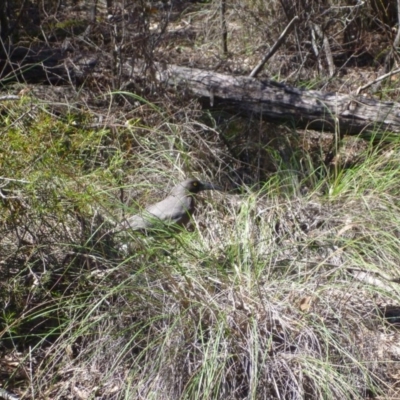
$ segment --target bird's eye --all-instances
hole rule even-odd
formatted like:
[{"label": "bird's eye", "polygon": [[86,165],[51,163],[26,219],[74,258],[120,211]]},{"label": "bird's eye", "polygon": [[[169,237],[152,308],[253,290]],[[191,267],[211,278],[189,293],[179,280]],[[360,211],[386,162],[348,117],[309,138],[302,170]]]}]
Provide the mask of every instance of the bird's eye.
[{"label": "bird's eye", "polygon": [[196,187],[198,186],[198,182],[193,182],[193,186]]}]

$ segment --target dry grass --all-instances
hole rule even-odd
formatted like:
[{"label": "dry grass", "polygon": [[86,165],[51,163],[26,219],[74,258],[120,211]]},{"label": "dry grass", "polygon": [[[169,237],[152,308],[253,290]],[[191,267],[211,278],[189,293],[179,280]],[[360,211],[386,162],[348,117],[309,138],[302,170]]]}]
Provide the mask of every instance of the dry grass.
[{"label": "dry grass", "polygon": [[[0,272],[4,278],[0,285],[0,384],[27,399],[252,399],[391,398],[398,392],[400,344],[396,326],[399,312],[399,142],[391,136],[348,140],[335,159],[326,157],[343,144],[333,137],[276,126],[254,118],[246,119],[216,111],[208,114],[183,93],[166,93],[144,81],[132,83],[131,91],[102,95],[95,108],[91,95],[121,87],[120,75],[90,83],[93,93],[84,88],[75,104],[53,99],[49,105],[38,101],[33,90],[18,103],[1,102],[0,120]],[[227,13],[229,55],[221,57],[218,3],[195,4],[170,20],[169,34],[164,41],[141,42],[138,54],[146,58],[165,56],[165,61],[219,69],[247,74],[277,38],[289,19],[279,2],[232,3]],[[305,18],[268,66],[268,75],[309,86],[336,88],[347,65],[341,58],[357,50],[357,63],[367,51],[359,46],[361,38],[348,43],[348,30],[369,19],[371,9],[333,2],[322,11],[319,2],[311,2],[307,14],[296,2],[290,11]],[[176,182],[192,175],[222,184],[226,192],[202,194],[191,229],[163,237],[109,234],[114,223],[144,205],[163,197]],[[338,74],[327,80],[328,65],[321,41],[310,42],[312,23],[324,27],[337,61]],[[184,37],[170,33],[184,20],[186,25]],[[164,26],[148,24],[146,34],[163,32]],[[136,49],[133,42],[126,45],[127,53]],[[390,96],[396,96],[396,89],[385,87]],[[168,13],[153,16],[159,22]],[[336,29],[342,19],[349,25]]]},{"label": "dry grass", "polygon": [[[16,120],[13,126],[2,125],[8,137],[1,175],[3,179],[2,272],[8,279],[2,283],[2,365],[5,384],[29,398],[167,398],[360,398],[389,395],[397,390],[398,339],[395,328],[382,317],[385,307],[399,305],[398,274],[399,223],[397,145],[368,151],[355,168],[315,174],[307,180],[307,194],[303,195],[301,175],[312,172],[311,156],[306,164],[297,162],[295,156],[281,163],[276,152],[276,173],[262,188],[204,195],[192,230],[166,237],[141,237],[133,233],[113,237],[105,233],[121,215],[164,195],[168,187],[195,171],[197,176],[224,182],[228,190],[230,164],[235,161],[215,130],[195,121],[188,108],[184,123],[166,122],[162,110],[149,114],[154,127],[128,125],[115,136],[103,129],[91,132],[51,116],[46,123],[34,124],[29,116],[18,120],[24,106],[9,106]],[[12,167],[15,180],[3,180]],[[29,147],[26,143],[26,124],[30,124]],[[6,357],[14,357],[14,363],[6,367]],[[45,118],[39,109],[36,119]]]}]

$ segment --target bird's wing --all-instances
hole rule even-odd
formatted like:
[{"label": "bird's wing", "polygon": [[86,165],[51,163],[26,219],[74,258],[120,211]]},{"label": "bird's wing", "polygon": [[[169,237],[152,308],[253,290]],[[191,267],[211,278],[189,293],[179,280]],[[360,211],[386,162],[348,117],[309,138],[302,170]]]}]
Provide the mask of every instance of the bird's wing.
[{"label": "bird's wing", "polygon": [[158,218],[165,223],[179,223],[183,219],[187,218],[188,214],[192,212],[193,200],[192,196],[183,196],[179,197],[175,196],[170,196],[160,202],[150,206],[146,209],[148,213],[152,214],[154,217]]},{"label": "bird's wing", "polygon": [[183,196],[179,197],[175,196],[170,196],[160,202],[149,206],[141,212],[128,218],[119,225],[119,228],[123,230],[125,229],[140,230],[153,229],[157,227],[157,224],[161,229],[162,225],[176,224],[181,224],[188,220],[190,214],[193,210],[193,198],[190,196]]}]

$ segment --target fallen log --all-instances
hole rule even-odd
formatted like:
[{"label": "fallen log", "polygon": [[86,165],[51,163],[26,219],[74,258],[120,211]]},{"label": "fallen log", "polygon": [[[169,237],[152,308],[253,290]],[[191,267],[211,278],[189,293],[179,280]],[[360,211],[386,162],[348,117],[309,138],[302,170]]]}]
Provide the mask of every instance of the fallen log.
[{"label": "fallen log", "polygon": [[269,80],[264,80],[241,76],[234,76],[203,70],[172,65],[162,68],[158,65],[159,70],[156,76],[159,82],[178,89],[188,89],[196,96],[206,101],[209,107],[224,106],[245,114],[255,114],[260,115],[267,120],[291,122],[300,127],[305,127],[344,134],[358,134],[364,131],[385,131],[400,132],[400,103],[394,102],[384,102],[362,96],[355,96],[337,93],[326,93],[314,90],[303,90]]},{"label": "fallen log", "polygon": [[[155,65],[157,72],[155,76],[161,84],[179,89],[188,89],[208,107],[221,107],[245,114],[259,115],[267,120],[285,122],[301,127],[305,127],[344,134],[358,134],[364,131],[385,131],[400,132],[400,102],[384,102],[362,96],[337,93],[325,93],[320,91],[300,89],[270,80],[228,75],[209,71],[172,65],[162,67],[160,63]],[[0,50],[0,85],[15,79],[30,83],[45,82],[52,84],[78,84],[92,73],[97,61],[95,56],[76,56],[71,63],[61,49],[38,49],[14,47],[7,54]],[[140,65],[137,61],[133,69],[129,63],[123,64],[128,80],[134,75],[141,75]]]}]

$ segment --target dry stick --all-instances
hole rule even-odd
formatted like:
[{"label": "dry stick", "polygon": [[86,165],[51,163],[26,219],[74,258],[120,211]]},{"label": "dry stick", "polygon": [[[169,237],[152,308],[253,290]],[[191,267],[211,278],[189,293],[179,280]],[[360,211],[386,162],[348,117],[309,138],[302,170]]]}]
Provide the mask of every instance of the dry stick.
[{"label": "dry stick", "polygon": [[316,38],[317,31],[314,28],[313,24],[310,24],[311,36],[311,40],[312,48],[314,52],[314,56],[315,55],[318,62],[318,69],[319,73],[322,73],[323,72],[323,68],[319,50],[317,45]]},{"label": "dry stick", "polygon": [[322,39],[326,57],[329,69],[329,76],[332,78],[335,72],[335,68],[332,54],[328,38],[322,30],[320,26],[316,24],[312,24],[312,28],[316,33],[320,39]]},{"label": "dry stick", "polygon": [[13,395],[4,389],[0,388],[0,399],[11,400],[19,400],[19,397]]},{"label": "dry stick", "polygon": [[323,40],[323,44],[327,61],[329,69],[329,76],[332,78],[334,76],[335,72],[335,67],[331,50],[328,37],[324,34]]},{"label": "dry stick", "polygon": [[299,16],[295,16],[290,22],[272,47],[268,53],[262,60],[253,70],[250,74],[249,77],[256,77],[263,67],[264,65],[268,60],[268,59],[272,57],[284,41],[286,37],[290,32],[294,26],[295,23],[299,20]]},{"label": "dry stick", "polygon": [[355,93],[357,95],[363,90],[369,87],[374,84],[379,82],[387,78],[400,72],[400,69],[397,69],[386,74],[382,75],[374,80],[358,88]]},{"label": "dry stick", "polygon": [[14,95],[3,95],[5,96],[0,96],[0,101],[15,100],[19,100],[20,98],[20,96]]}]

